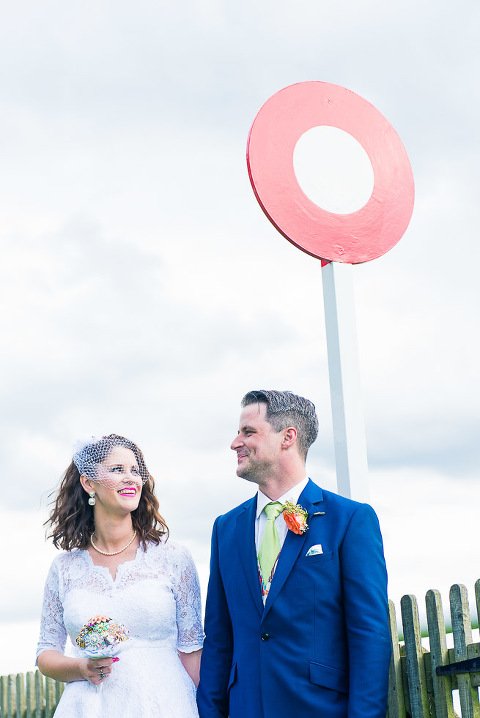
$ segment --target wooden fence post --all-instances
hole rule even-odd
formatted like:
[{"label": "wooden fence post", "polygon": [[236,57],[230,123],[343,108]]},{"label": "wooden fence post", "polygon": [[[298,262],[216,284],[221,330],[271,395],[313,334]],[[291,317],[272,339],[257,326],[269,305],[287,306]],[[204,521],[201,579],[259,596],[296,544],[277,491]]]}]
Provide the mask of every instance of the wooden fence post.
[{"label": "wooden fence post", "polygon": [[42,674],[38,671],[36,671],[35,676],[35,718],[42,718],[43,708],[43,678]]},{"label": "wooden fence post", "polygon": [[23,718],[26,711],[25,683],[23,674],[16,674],[16,699],[15,703],[16,707],[16,716],[19,718]]},{"label": "wooden fence post", "polygon": [[426,595],[426,604],[431,663],[431,672],[436,718],[455,718],[452,696],[452,680],[450,676],[440,677],[436,675],[436,666],[448,664],[448,652],[442,603],[440,593],[436,590],[429,590]]},{"label": "wooden fence post", "polygon": [[0,676],[0,715],[5,716],[7,715],[7,683],[8,679],[7,676]]},{"label": "wooden fence post", "polygon": [[480,629],[480,579],[478,579],[475,584],[475,593],[476,603],[477,619],[477,623]]},{"label": "wooden fence post", "polygon": [[55,680],[46,676],[45,681],[45,718],[52,718],[56,706],[55,689]]},{"label": "wooden fence post", "polygon": [[27,707],[26,718],[34,718],[35,712],[35,677],[33,671],[29,671],[26,675],[26,699]]},{"label": "wooden fence post", "polygon": [[404,595],[401,600],[402,619],[405,644],[406,668],[408,690],[410,699],[410,710],[412,718],[429,718],[430,714],[424,664],[423,652],[417,602],[414,595]]},{"label": "wooden fence post", "polygon": [[[467,588],[460,584],[454,584],[450,590],[450,604],[454,645],[454,651],[455,661],[464,660],[468,658],[467,645],[472,644],[472,633],[468,602]],[[480,708],[477,690],[471,686],[470,674],[457,674],[457,681],[462,714],[462,718],[480,718]]]},{"label": "wooden fence post", "polygon": [[14,674],[9,674],[7,684],[7,718],[15,718],[16,683],[15,676]]},{"label": "wooden fence post", "polygon": [[398,631],[395,607],[393,602],[389,599],[389,609],[390,631],[392,643],[392,653],[390,662],[389,677],[388,704],[388,718],[406,718],[404,691],[400,652],[398,637]]}]

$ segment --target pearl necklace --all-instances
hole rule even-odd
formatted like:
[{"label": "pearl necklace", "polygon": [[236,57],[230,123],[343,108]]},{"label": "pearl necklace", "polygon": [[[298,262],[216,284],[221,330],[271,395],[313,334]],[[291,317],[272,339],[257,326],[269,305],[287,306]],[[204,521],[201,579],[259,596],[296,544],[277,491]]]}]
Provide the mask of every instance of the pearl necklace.
[{"label": "pearl necklace", "polygon": [[95,545],[93,538],[94,534],[90,535],[90,542],[95,551],[105,556],[114,556],[119,554],[126,550],[133,542],[136,537],[136,530],[134,530],[132,538],[129,541],[124,547],[117,551],[111,552],[107,552],[100,549]]}]

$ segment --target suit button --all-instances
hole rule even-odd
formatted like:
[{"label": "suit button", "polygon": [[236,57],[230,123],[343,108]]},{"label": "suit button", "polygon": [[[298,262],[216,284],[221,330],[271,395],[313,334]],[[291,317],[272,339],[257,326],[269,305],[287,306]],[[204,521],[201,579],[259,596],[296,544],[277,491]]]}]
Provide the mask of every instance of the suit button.
[{"label": "suit button", "polygon": [[261,636],[261,640],[264,641],[268,641],[270,639],[270,635],[267,633],[263,633]]}]

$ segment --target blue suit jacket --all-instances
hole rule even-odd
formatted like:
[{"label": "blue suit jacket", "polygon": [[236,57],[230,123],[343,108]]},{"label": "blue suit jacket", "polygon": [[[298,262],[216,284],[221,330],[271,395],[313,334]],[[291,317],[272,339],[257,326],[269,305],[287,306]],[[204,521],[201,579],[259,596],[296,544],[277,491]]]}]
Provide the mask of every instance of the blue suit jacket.
[{"label": "blue suit jacket", "polygon": [[[215,521],[212,539],[211,568],[207,599],[205,626],[206,634],[197,699],[201,718],[290,718],[294,716],[328,718],[385,718],[390,648],[387,595],[387,580],[381,536],[377,518],[372,508],[323,490],[309,480],[298,501],[308,512],[308,530],[302,535],[287,532],[265,607],[262,602],[258,575],[254,536],[256,505],[256,496]],[[309,547],[320,543],[324,553],[306,557]]]}]

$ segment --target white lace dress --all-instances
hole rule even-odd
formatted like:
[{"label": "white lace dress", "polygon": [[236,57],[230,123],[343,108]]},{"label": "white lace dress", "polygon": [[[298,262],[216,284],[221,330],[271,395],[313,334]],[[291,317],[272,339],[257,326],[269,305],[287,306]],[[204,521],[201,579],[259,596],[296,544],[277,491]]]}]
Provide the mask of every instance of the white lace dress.
[{"label": "white lace dress", "polygon": [[107,568],[94,565],[87,550],[74,550],[60,555],[53,561],[46,583],[37,657],[43,650],[53,649],[63,653],[68,633],[74,646],[74,655],[81,656],[83,651],[75,646],[75,639],[82,625],[93,615],[106,615],[127,627],[131,638],[119,655],[120,660],[112,666],[112,672],[99,689],[85,680],[67,683],[55,714],[56,718],[198,718],[194,685],[179,659],[177,651],[190,652],[201,649],[203,640],[199,587],[197,573],[189,552],[180,545],[169,540],[158,545],[149,543],[145,552],[140,546],[134,560],[120,564],[114,581]]}]

